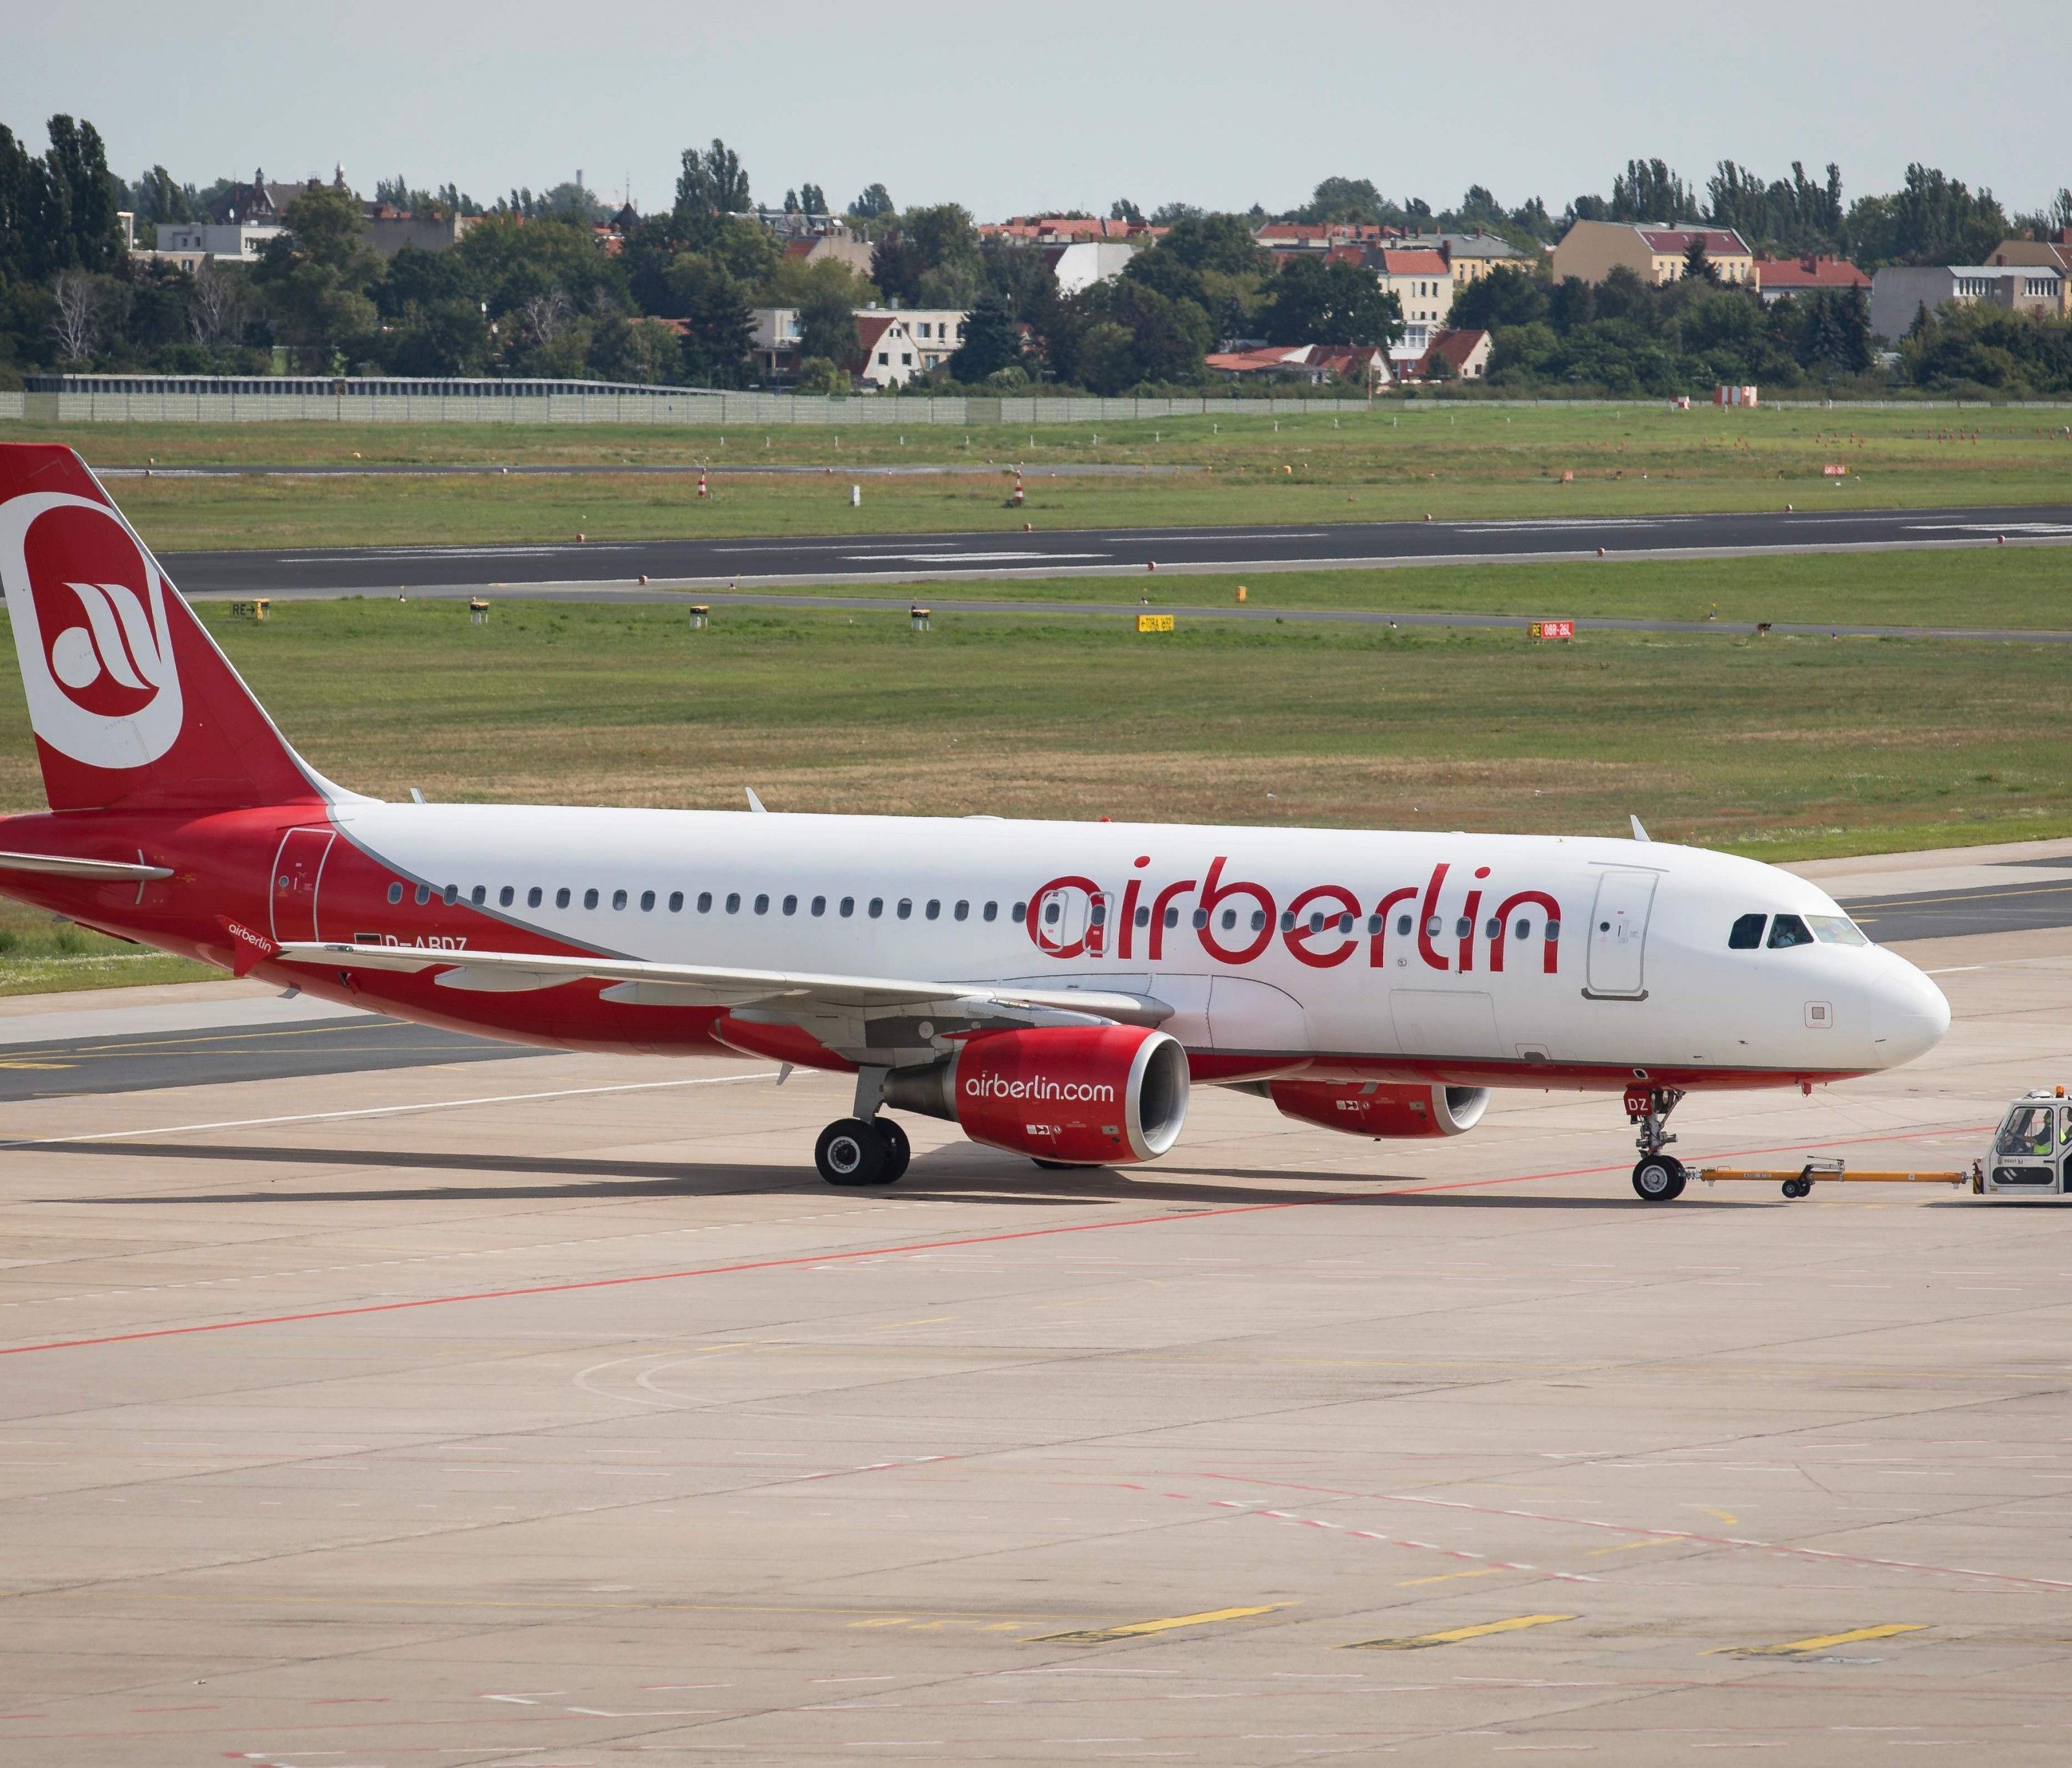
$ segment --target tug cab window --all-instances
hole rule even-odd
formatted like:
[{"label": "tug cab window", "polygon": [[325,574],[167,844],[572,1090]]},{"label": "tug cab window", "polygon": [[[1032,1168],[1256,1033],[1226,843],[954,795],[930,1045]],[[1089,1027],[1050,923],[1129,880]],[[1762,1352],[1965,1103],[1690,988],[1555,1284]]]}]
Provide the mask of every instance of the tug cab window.
[{"label": "tug cab window", "polygon": [[1752,950],[1759,949],[1767,917],[1764,914],[1753,913],[1741,915],[1733,923],[1729,940],[1729,948],[1735,950]]},{"label": "tug cab window", "polygon": [[2053,1153],[2054,1112],[2048,1104],[2027,1108],[2012,1113],[1996,1143],[1995,1153],[2004,1155],[2048,1155]]},{"label": "tug cab window", "polygon": [[1767,941],[1768,948],[1774,950],[1792,948],[1813,943],[1813,936],[1803,918],[1791,915],[1781,915],[1774,918]]}]

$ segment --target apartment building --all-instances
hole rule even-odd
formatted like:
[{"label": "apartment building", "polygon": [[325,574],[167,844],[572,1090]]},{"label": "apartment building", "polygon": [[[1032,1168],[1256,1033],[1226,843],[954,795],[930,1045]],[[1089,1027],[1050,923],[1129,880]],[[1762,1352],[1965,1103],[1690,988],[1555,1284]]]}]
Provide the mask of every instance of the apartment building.
[{"label": "apartment building", "polygon": [[1705,228],[1696,224],[1648,224],[1577,221],[1553,249],[1552,273],[1557,282],[1572,276],[1593,285],[1602,283],[1614,269],[1622,265],[1634,271],[1643,282],[1658,286],[1681,279],[1693,240],[1703,240],[1706,256],[1722,283],[1750,284],[1753,278],[1753,260],[1751,250],[1736,230]]}]

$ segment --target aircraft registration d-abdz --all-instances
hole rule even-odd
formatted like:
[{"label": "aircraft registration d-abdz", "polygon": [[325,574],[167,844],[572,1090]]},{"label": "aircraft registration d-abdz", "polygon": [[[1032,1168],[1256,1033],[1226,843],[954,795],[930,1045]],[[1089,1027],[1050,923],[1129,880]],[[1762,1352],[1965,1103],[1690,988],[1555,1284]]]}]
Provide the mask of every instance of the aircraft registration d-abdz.
[{"label": "aircraft registration d-abdz", "polygon": [[1181,1137],[1193,1085],[1238,1088],[1308,1123],[1370,1138],[1453,1136],[1474,1128],[1496,1087],[1617,1092],[1640,1131],[1636,1192],[1665,1202],[1684,1188],[1664,1120],[1691,1089],[1810,1086],[1891,1067],[1932,1047],[1950,1021],[1943,996],[1914,966],[1872,944],[1815,886],[1758,862],[1646,840],[381,802],[332,784],[293,750],[80,458],[61,446],[0,445],[0,569],[50,809],[0,823],[0,890],[110,933],[355,1005],[525,1043],[594,1051],[738,1055],[855,1075],[854,1112],[820,1133],[816,1164],[830,1184],[866,1185],[898,1179],[910,1152],[894,1112],[949,1119],[974,1141],[1059,1166],[1126,1165],[1165,1155]]}]

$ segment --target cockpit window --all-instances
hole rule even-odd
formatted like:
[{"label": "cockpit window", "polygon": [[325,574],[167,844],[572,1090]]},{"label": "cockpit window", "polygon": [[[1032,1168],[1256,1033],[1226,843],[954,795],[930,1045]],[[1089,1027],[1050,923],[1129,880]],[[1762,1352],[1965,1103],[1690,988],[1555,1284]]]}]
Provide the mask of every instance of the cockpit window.
[{"label": "cockpit window", "polygon": [[1866,946],[1871,943],[1861,930],[1848,917],[1814,915],[1807,918],[1815,939],[1821,943],[1850,946]]},{"label": "cockpit window", "polygon": [[1729,949],[1751,950],[1759,948],[1767,916],[1760,913],[1743,915],[1734,922],[1729,940]]},{"label": "cockpit window", "polygon": [[1767,944],[1770,949],[1787,948],[1813,943],[1813,935],[1802,917],[1791,915],[1779,915],[1773,919]]}]

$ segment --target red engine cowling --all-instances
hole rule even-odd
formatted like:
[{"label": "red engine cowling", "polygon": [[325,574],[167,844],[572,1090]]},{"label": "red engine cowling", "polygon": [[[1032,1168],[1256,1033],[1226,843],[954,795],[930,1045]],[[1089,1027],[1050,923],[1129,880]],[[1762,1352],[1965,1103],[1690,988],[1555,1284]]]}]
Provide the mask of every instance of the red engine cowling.
[{"label": "red engine cowling", "polygon": [[944,1063],[889,1077],[885,1100],[893,1106],[954,1119],[972,1141],[1047,1161],[1092,1165],[1124,1165],[1152,1159],[1170,1149],[1185,1123],[1190,1075],[1185,1051],[1175,1038],[1151,1029],[1112,1025],[991,1032],[969,1039]]},{"label": "red engine cowling", "polygon": [[1490,1096],[1487,1089],[1457,1087],[1346,1084],[1299,1081],[1269,1082],[1269,1096],[1281,1113],[1330,1130],[1380,1139],[1451,1137],[1471,1129],[1486,1111]]}]

